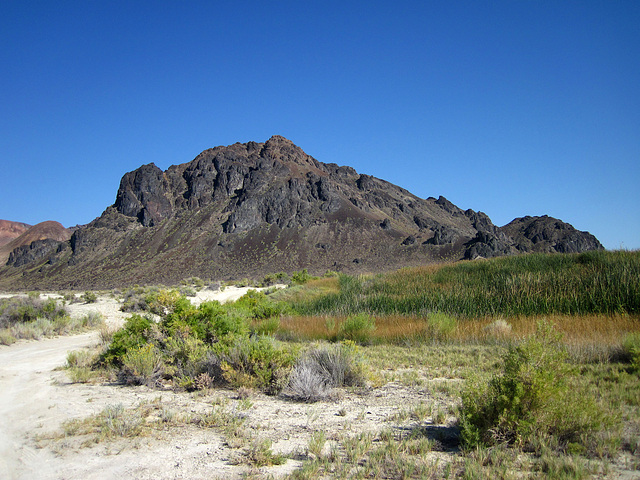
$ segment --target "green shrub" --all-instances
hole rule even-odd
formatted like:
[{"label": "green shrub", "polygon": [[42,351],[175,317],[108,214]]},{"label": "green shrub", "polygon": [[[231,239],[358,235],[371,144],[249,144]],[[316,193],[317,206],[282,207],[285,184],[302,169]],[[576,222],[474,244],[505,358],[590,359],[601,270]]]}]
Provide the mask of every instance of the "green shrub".
[{"label": "green shrub", "polygon": [[221,342],[214,345],[214,351],[220,362],[224,379],[234,387],[256,387],[268,394],[277,394],[285,387],[289,374],[295,360],[295,353],[284,345],[270,337],[262,336],[250,336],[245,335],[230,338],[225,342]]},{"label": "green shrub", "polygon": [[66,308],[58,305],[55,299],[51,299],[43,300],[38,297],[32,296],[25,297],[14,297],[0,301],[0,328],[6,328],[19,323],[26,323],[33,322],[39,318],[44,318],[48,320],[53,321],[57,318],[68,316]]},{"label": "green shrub", "polygon": [[441,341],[450,338],[456,330],[458,323],[456,319],[444,313],[439,312],[429,313],[427,317],[428,335],[430,338]]},{"label": "green shrub", "polygon": [[152,324],[151,320],[138,314],[134,314],[126,320],[124,327],[113,334],[111,343],[103,355],[103,360],[105,364],[112,366],[122,366],[125,354],[130,350],[138,348],[148,343],[151,334]]},{"label": "green shrub", "polygon": [[511,347],[503,358],[502,372],[487,382],[469,381],[462,396],[461,421],[463,443],[469,448],[507,443],[536,448],[540,438],[553,437],[560,447],[573,443],[588,443],[587,439],[605,423],[606,418],[592,396],[578,388],[572,380],[573,373],[566,361],[566,353],[559,343],[560,337],[549,324],[540,323],[536,334],[526,339],[519,345]]},{"label": "green shrub", "polygon": [[623,342],[623,347],[625,352],[628,356],[631,364],[634,369],[640,372],[640,333],[634,333],[626,336]]},{"label": "green shrub", "polygon": [[291,276],[291,282],[295,284],[304,284],[306,283],[313,278],[308,272],[306,268],[304,270],[298,271],[293,272]]},{"label": "green shrub", "polygon": [[203,365],[209,349],[203,341],[196,337],[191,336],[181,337],[180,336],[167,338],[164,345],[164,354],[167,364],[170,368],[168,371],[172,376],[182,379],[195,379],[198,375],[207,371],[207,368]]},{"label": "green shrub", "polygon": [[156,347],[153,343],[148,343],[137,347],[128,349],[122,358],[122,366],[118,374],[119,379],[122,383],[129,384],[154,386],[164,373],[165,368],[161,352]]},{"label": "green shrub", "polygon": [[337,338],[339,340],[349,340],[364,345],[371,343],[372,335],[375,329],[375,319],[367,314],[357,314],[346,318],[338,327]]},{"label": "green shrub", "polygon": [[86,303],[93,303],[97,302],[97,296],[94,292],[90,291],[85,291],[83,295],[82,296],[82,300]]},{"label": "green shrub", "polygon": [[234,303],[229,305],[228,310],[245,310],[250,317],[256,319],[263,319],[282,315],[289,312],[290,308],[285,302],[276,302],[272,300],[263,292],[251,289]]},{"label": "green shrub", "polygon": [[0,345],[10,345],[16,342],[17,338],[7,329],[3,329],[1,330],[0,331]]}]

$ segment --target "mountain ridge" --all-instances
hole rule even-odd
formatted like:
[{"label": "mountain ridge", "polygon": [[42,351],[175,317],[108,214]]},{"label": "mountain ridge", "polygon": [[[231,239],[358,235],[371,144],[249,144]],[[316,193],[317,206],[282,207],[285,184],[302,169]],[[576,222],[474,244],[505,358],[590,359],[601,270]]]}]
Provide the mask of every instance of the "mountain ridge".
[{"label": "mountain ridge", "polygon": [[469,209],[464,211],[443,197],[422,199],[403,188],[369,175],[359,173],[351,167],[319,162],[285,137],[274,136],[263,143],[251,142],[215,147],[202,152],[189,162],[171,166],[164,171],[151,162],[123,175],[114,203],[92,222],[75,230],[69,240],[43,250],[39,258],[22,263],[18,254],[0,270],[0,287],[8,278],[33,285],[54,284],[62,288],[107,287],[138,283],[174,283],[189,276],[217,279],[259,277],[264,274],[305,268],[320,274],[328,269],[349,272],[376,272],[435,261],[469,259],[536,251],[578,252],[603,247],[592,234],[577,231],[571,225],[550,217],[521,217],[502,227],[495,226],[486,214]]}]

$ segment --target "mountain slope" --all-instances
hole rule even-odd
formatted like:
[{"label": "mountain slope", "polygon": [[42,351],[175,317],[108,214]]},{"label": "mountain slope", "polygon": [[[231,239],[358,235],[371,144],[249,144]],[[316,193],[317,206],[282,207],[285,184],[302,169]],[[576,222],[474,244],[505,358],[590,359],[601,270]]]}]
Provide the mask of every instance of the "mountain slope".
[{"label": "mountain slope", "polygon": [[0,246],[5,245],[25,232],[32,226],[24,223],[23,223],[4,220],[0,220]]},{"label": "mountain slope", "polygon": [[[443,197],[422,199],[399,187],[374,177],[357,173],[353,168],[317,161],[287,139],[275,135],[265,143],[251,142],[206,150],[190,162],[172,166],[165,171],[150,163],[124,175],[112,206],[90,224],[75,231],[69,241],[58,245],[40,259],[22,263],[19,255],[0,271],[0,286],[6,278],[32,285],[54,285],[60,287],[107,287],[139,283],[173,283],[190,276],[216,279],[258,277],[268,273],[306,268],[319,274],[328,269],[350,272],[379,271],[447,259],[485,257],[531,251],[535,242],[521,232],[524,224],[511,225],[507,231],[496,227],[484,213],[460,209]],[[579,231],[577,249],[603,248],[595,238]],[[549,249],[562,252],[563,238],[570,231],[560,229]]]},{"label": "mountain slope", "polygon": [[18,236],[14,238],[0,247],[0,265],[8,261],[10,264],[15,265],[15,258],[20,258],[18,266],[29,262],[40,257],[39,252],[44,250],[48,252],[51,246],[57,247],[58,243],[68,241],[71,236],[71,231],[67,229],[58,222],[54,221],[45,221],[32,226],[25,230]]}]

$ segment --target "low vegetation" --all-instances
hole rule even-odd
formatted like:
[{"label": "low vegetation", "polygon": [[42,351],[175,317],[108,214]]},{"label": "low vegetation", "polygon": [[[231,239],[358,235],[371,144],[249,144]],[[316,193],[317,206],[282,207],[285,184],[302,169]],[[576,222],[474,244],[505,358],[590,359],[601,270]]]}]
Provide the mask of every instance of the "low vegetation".
[{"label": "low vegetation", "polygon": [[103,324],[103,318],[96,314],[89,314],[79,318],[71,318],[67,310],[54,299],[43,299],[37,294],[31,294],[27,296],[17,296],[5,299],[0,299],[0,344],[9,345],[20,339],[35,339],[78,332],[98,327]]},{"label": "low vegetation", "polygon": [[450,265],[404,269],[395,273],[372,276],[339,276],[339,292],[309,302],[303,301],[296,303],[296,309],[302,314],[325,315],[351,315],[356,313],[421,315],[437,312],[467,317],[500,316],[504,317],[559,314],[574,315],[607,314],[640,314],[640,252],[618,251],[593,251],[571,255],[535,254],[497,258],[486,261],[462,262]]},{"label": "low vegetation", "polygon": [[[290,287],[271,294],[252,291],[233,304],[206,302],[196,307],[179,289],[141,288],[124,295],[123,309],[134,312],[98,356],[91,360],[72,358],[67,361],[81,382],[89,370],[109,371],[123,383],[202,392],[219,385],[241,392],[257,390],[297,402],[333,401],[341,388],[364,389],[396,383],[427,392],[440,403],[407,405],[399,404],[390,427],[371,432],[331,432],[318,430],[310,437],[303,463],[292,478],[517,478],[521,477],[578,478],[607,474],[623,457],[627,469],[640,470],[640,274],[640,252],[592,252],[574,255],[533,255],[406,269],[390,274],[366,276],[330,275],[313,279],[306,271],[292,274]],[[257,467],[285,460],[272,453],[267,439],[244,441],[245,460]],[[203,417],[197,421],[224,429],[229,427]],[[264,279],[263,284],[273,284],[275,276]]]}]

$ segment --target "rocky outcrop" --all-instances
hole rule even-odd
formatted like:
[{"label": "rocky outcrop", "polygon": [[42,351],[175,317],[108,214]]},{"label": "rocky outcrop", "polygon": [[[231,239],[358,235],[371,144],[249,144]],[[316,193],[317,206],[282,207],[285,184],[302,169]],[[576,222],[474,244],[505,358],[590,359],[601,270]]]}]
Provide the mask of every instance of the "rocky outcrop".
[{"label": "rocky outcrop", "polygon": [[263,276],[268,273],[306,269],[320,274],[328,269],[348,272],[381,271],[446,259],[488,257],[531,251],[578,251],[601,247],[593,237],[555,219],[538,220],[545,217],[526,217],[501,228],[494,226],[487,214],[470,210],[463,211],[444,197],[422,199],[391,183],[356,171],[350,167],[317,161],[286,138],[275,136],[263,143],[250,142],[205,150],[189,162],[171,166],[164,172],[151,162],[123,176],[113,205],[88,225],[77,229],[69,240],[58,246],[51,243],[36,244],[15,252],[9,265],[0,271],[0,278],[10,278],[13,286],[23,283],[75,288],[120,286],[137,283],[175,283],[189,276],[216,279]]},{"label": "rocky outcrop", "polygon": [[569,224],[555,218],[546,216],[528,216],[517,218],[500,229],[501,231],[513,238],[516,248],[521,252],[528,252],[532,251],[543,252],[577,253],[584,251],[605,249],[596,237],[588,232],[579,231]]},{"label": "rocky outcrop", "polygon": [[53,254],[63,247],[63,243],[53,239],[35,240],[29,244],[18,247],[11,252],[7,264],[8,266],[19,267],[37,261]]},{"label": "rocky outcrop", "polygon": [[166,196],[167,184],[162,171],[155,164],[150,163],[124,175],[121,181],[114,206],[119,212],[127,216],[136,217],[145,226],[152,226],[157,222],[169,216],[172,212],[172,204]]}]

